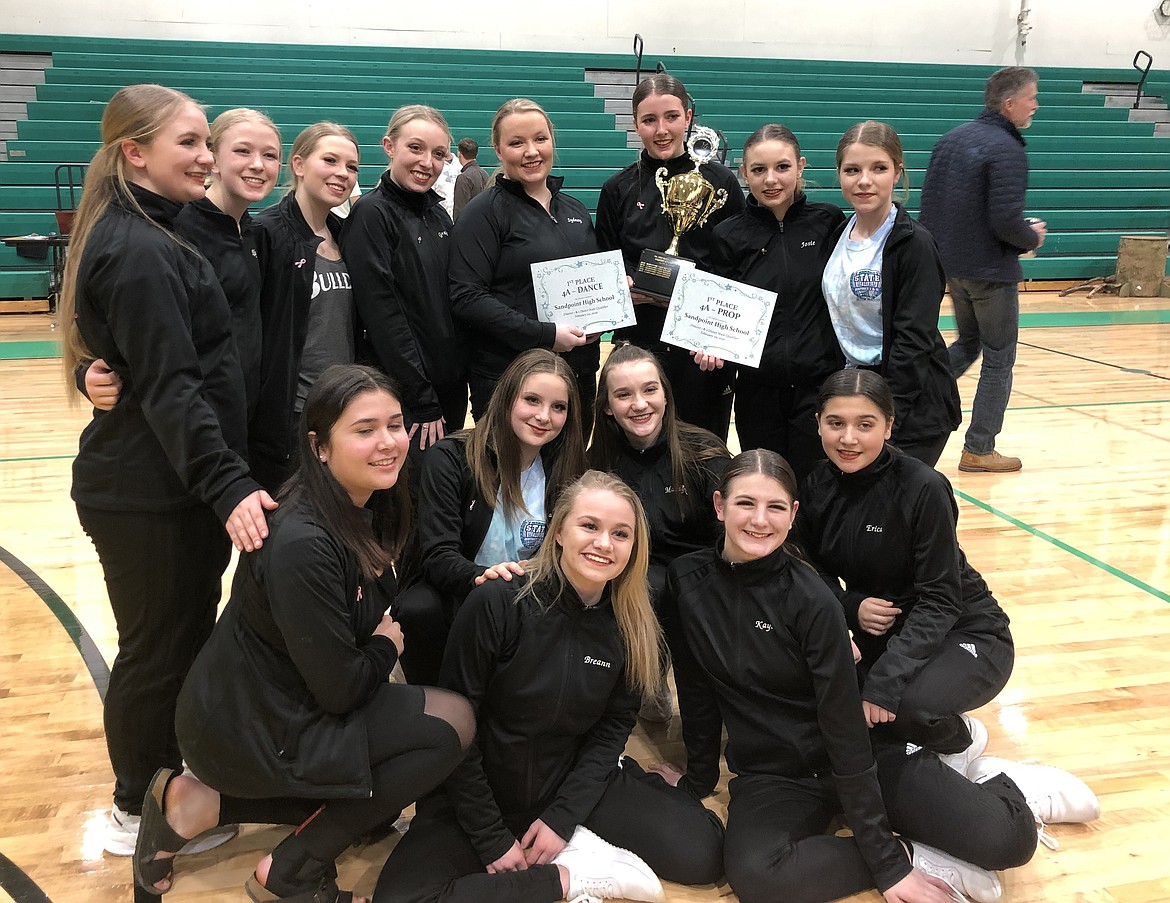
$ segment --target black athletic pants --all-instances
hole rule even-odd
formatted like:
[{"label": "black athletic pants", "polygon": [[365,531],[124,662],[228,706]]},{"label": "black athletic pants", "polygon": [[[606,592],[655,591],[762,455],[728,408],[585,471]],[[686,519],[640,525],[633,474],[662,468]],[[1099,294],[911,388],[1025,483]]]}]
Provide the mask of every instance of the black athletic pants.
[{"label": "black athletic pants", "polygon": [[[373,903],[539,903],[563,899],[556,865],[536,866],[523,871],[490,875],[458,823],[451,800],[445,797],[424,801],[404,838],[396,845],[379,878]],[[634,759],[624,757],[596,808],[583,824],[605,840],[642,857],[660,878],[686,884],[718,883],[722,875],[722,825],[716,815],[684,792],[671,787],[657,775],[646,774]],[[505,822],[519,840],[540,812],[505,817]]]},{"label": "black athletic pants", "polygon": [[[294,855],[298,850],[317,863],[331,864],[348,846],[402,811],[406,806],[439,784],[460,762],[474,735],[474,716],[469,704],[460,695],[434,688],[387,683],[380,687],[369,703],[350,715],[365,722],[371,772],[371,793],[369,797],[330,800],[294,798],[246,799],[221,795],[220,824],[299,824],[298,831],[274,851],[274,869],[284,850]],[[189,763],[195,775],[199,775],[198,760]]]},{"label": "black athletic pants", "polygon": [[[724,857],[728,882],[743,903],[824,903],[875,887],[873,877],[853,837],[825,834],[828,825],[843,811],[831,777],[794,779],[765,775],[738,776],[731,781]],[[1033,815],[1017,785],[1002,774],[982,784],[972,784],[930,752],[915,746],[909,755],[905,743],[875,746],[880,785],[892,829],[910,842],[917,840],[986,869],[997,870],[1023,865],[1034,854],[1037,838]]]},{"label": "black athletic pants", "polygon": [[736,427],[742,451],[765,448],[782,455],[794,470],[799,487],[816,463],[826,458],[817,429],[816,415],[817,385],[794,386],[775,383],[757,377],[740,375],[736,383],[735,410]]},{"label": "black athletic pants", "polygon": [[175,705],[181,686],[196,656],[210,634],[221,594],[220,580],[230,558],[231,545],[224,528],[210,508],[203,505],[166,512],[109,511],[78,505],[79,522],[94,544],[103,572],[118,634],[118,651],[113,663],[104,706],[105,737],[115,778],[114,803],[132,816],[140,814],[143,798],[154,774],[160,767],[182,769],[182,760],[175,734]]},{"label": "black athletic pants", "polygon": [[670,383],[679,419],[708,430],[726,441],[730,426],[735,377],[735,365],[727,362],[721,370],[701,371],[687,350],[660,344],[653,349]]},{"label": "black athletic pants", "polygon": [[[874,741],[911,742],[941,754],[958,753],[971,744],[971,736],[959,715],[976,709],[993,700],[1007,683],[1014,666],[1014,645],[1007,626],[999,633],[972,633],[953,631],[946,636],[932,660],[907,683],[901,698],[895,721],[873,728]],[[866,656],[866,634],[854,637],[863,653],[861,665],[863,675],[866,662],[875,660]]]},{"label": "black athletic pants", "polygon": [[407,589],[398,593],[391,611],[403,630],[404,649],[400,659],[404,675],[411,685],[437,686],[440,668],[448,637],[456,611],[456,600],[425,581],[419,581]]},{"label": "black athletic pants", "polygon": [[908,456],[921,461],[932,467],[936,465],[942,454],[951,436],[951,432],[947,432],[941,436],[931,437],[915,440],[899,440],[895,437],[890,443]]}]

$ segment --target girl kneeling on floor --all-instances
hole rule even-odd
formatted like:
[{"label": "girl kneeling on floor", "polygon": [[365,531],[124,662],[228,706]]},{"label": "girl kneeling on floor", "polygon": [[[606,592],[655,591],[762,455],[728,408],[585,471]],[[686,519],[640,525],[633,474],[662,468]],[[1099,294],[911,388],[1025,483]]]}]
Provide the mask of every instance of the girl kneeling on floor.
[{"label": "girl kneeling on floor", "polygon": [[465,699],[448,691],[387,682],[403,646],[402,630],[386,612],[396,592],[392,563],[403,541],[409,514],[405,486],[398,480],[409,447],[400,403],[388,378],[370,368],[341,364],[327,369],[308,395],[299,436],[300,464],[284,490],[268,538],[260,552],[241,559],[228,605],[192,669],[180,695],[176,724],[182,755],[198,779],[160,769],[148,792],[134,861],[136,881],[148,891],[166,893],[172,882],[170,854],[190,838],[217,824],[257,823],[301,826],[260,862],[246,888],[253,900],[281,899],[351,901],[351,894],[337,891],[335,860],[349,845],[436,785],[453,769],[471,743],[475,719]]}]

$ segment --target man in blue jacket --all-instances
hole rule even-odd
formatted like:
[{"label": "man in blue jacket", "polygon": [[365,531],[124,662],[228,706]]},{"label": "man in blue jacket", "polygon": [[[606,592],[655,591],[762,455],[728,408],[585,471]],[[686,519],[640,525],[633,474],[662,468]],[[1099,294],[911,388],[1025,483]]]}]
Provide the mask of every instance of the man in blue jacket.
[{"label": "man in blue jacket", "polygon": [[1044,244],[1046,224],[1024,218],[1028,165],[1022,130],[1028,127],[1037,108],[1038,73],[1025,67],[1006,67],[994,73],[985,84],[985,108],[975,120],[947,132],[935,145],[923,183],[919,218],[937,240],[955,310],[958,338],[948,349],[952,374],[960,376],[983,354],[983,363],[959,466],[960,471],[1014,472],[1021,469],[1021,459],[1000,454],[994,447],[1010,396],[1017,341],[1019,312],[1018,283],[1022,278],[1019,256]]}]

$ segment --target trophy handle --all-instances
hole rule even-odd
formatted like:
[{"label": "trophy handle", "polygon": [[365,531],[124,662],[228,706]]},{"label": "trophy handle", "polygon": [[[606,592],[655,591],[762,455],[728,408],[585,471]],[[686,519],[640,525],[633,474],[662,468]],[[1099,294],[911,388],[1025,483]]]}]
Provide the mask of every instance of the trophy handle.
[{"label": "trophy handle", "polygon": [[666,213],[665,202],[667,191],[667,185],[669,180],[667,177],[668,172],[667,167],[663,166],[658,168],[655,174],[655,181],[664,202],[661,212]]},{"label": "trophy handle", "polygon": [[701,216],[696,222],[695,228],[702,227],[707,221],[710,216],[724,206],[728,197],[727,189],[719,188],[714,194],[711,202]]}]

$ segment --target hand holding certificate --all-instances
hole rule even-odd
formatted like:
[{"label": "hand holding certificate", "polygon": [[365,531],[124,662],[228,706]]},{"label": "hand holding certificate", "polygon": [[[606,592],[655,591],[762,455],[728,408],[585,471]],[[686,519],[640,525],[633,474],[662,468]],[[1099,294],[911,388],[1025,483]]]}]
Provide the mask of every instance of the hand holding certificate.
[{"label": "hand holding certificate", "polygon": [[758,367],[772,314],[777,298],[776,293],[715,276],[698,270],[680,272],[671,300],[661,336],[662,341],[693,351],[697,351],[742,365]]},{"label": "hand holding certificate", "polygon": [[622,255],[619,250],[531,264],[531,269],[539,321],[577,327],[589,334],[597,334],[636,323]]}]

